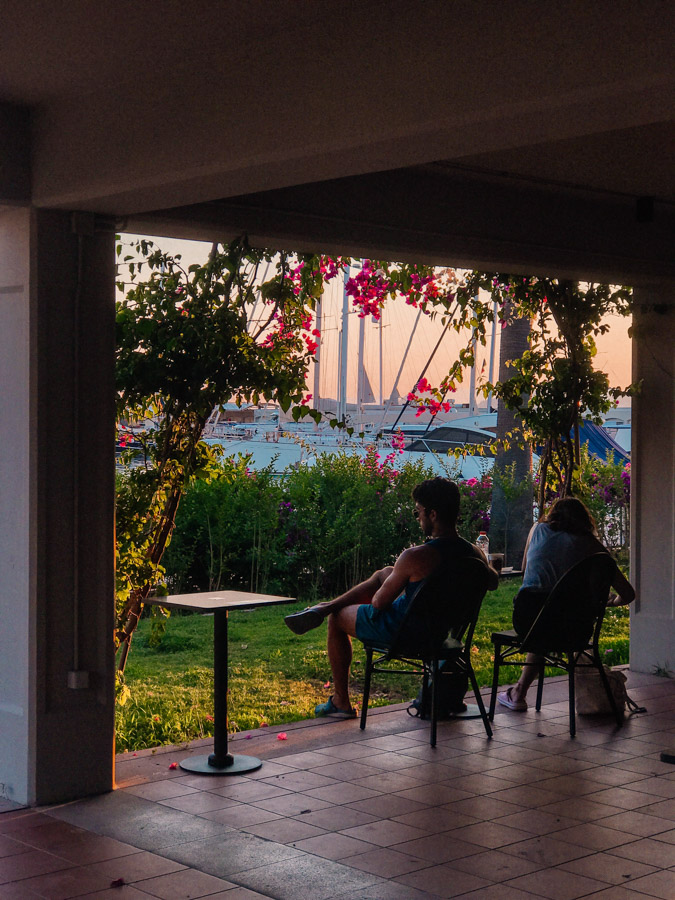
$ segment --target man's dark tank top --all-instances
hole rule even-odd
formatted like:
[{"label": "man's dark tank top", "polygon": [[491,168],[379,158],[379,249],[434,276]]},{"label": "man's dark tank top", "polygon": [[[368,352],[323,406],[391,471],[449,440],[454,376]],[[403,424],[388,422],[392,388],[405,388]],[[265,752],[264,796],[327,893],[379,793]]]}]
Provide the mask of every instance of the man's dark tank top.
[{"label": "man's dark tank top", "polygon": [[[440,559],[438,564],[450,567],[457,560],[468,558],[476,558],[484,560],[482,553],[477,547],[459,536],[433,538],[426,541],[424,546],[432,546],[439,551]],[[407,584],[404,595],[406,608],[421,581],[412,581]]]}]

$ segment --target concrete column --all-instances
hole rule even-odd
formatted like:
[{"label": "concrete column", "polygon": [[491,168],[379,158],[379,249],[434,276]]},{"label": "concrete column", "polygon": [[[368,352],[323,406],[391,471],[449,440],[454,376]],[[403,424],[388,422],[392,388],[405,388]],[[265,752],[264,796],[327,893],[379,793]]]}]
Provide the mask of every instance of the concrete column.
[{"label": "concrete column", "polygon": [[109,790],[113,784],[114,676],[112,645],[114,566],[114,259],[113,234],[74,235],[68,213],[0,208],[0,425],[0,779],[0,796],[23,803],[42,804]]},{"label": "concrete column", "polygon": [[643,382],[640,393],[633,401],[631,471],[631,579],[638,593],[631,615],[630,665],[635,671],[652,672],[657,668],[675,671],[675,393],[673,381],[675,354],[675,286],[660,287],[635,291],[636,307],[633,325],[633,379]]}]

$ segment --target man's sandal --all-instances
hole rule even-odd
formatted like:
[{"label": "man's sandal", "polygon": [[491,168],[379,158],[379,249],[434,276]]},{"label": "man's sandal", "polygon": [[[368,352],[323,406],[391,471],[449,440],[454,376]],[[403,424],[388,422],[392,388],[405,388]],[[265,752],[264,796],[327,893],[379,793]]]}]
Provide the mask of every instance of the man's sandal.
[{"label": "man's sandal", "polygon": [[315,717],[324,717],[328,716],[336,718],[349,719],[353,719],[357,717],[357,713],[356,709],[344,710],[337,708],[333,702],[332,694],[327,701],[316,706],[315,711]]},{"label": "man's sandal", "polygon": [[290,614],[284,618],[285,623],[294,634],[301,635],[320,626],[324,620],[324,616],[314,607],[310,607],[296,613]]}]

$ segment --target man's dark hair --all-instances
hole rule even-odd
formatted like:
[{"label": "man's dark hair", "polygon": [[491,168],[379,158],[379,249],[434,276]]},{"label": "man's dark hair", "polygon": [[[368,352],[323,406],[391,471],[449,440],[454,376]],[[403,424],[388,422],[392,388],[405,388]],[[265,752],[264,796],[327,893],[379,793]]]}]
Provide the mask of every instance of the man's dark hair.
[{"label": "man's dark hair", "polygon": [[441,477],[436,477],[423,481],[412,490],[412,498],[428,512],[433,509],[445,525],[455,526],[459,512],[460,500],[460,493],[457,485],[449,479]]}]

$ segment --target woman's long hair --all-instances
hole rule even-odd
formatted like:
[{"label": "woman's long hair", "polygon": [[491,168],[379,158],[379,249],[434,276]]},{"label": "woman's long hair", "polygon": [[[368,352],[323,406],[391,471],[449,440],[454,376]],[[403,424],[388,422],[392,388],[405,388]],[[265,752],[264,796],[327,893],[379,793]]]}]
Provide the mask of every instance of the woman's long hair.
[{"label": "woman's long hair", "polygon": [[587,508],[581,501],[573,497],[567,497],[556,499],[543,519],[554,531],[563,531],[574,534],[597,534],[595,521]]}]

